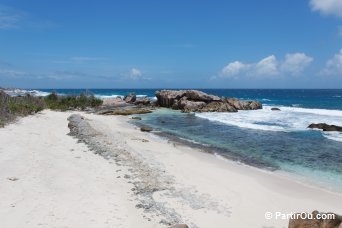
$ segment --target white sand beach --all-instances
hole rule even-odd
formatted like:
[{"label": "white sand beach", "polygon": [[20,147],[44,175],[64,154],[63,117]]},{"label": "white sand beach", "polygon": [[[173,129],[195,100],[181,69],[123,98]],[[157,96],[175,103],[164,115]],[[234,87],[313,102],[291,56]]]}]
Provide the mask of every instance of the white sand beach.
[{"label": "white sand beach", "polygon": [[[271,172],[235,163],[158,137],[151,133],[141,132],[138,128],[126,122],[130,117],[114,116],[104,116],[81,113],[108,148],[128,152],[124,163],[119,160],[107,159],[88,149],[87,145],[68,135],[69,131],[67,118],[74,112],[56,112],[47,110],[36,115],[23,118],[17,122],[0,129],[0,227],[168,227],[161,221],[174,216],[179,222],[186,223],[191,227],[287,227],[288,219],[275,218],[275,212],[285,213],[317,210],[342,214],[342,195],[306,185]],[[136,189],[142,182],[145,186],[157,188],[147,194],[137,194]],[[265,212],[273,213],[271,219],[265,219]]]}]

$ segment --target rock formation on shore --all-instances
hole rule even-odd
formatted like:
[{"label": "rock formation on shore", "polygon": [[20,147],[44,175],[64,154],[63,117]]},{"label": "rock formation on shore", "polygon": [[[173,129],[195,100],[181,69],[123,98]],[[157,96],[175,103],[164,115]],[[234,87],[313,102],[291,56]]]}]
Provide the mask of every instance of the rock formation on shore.
[{"label": "rock formation on shore", "polygon": [[342,127],[340,126],[333,125],[329,125],[325,123],[320,123],[316,124],[311,124],[307,127],[312,129],[316,128],[317,129],[322,129],[324,131],[337,131],[342,132]]},{"label": "rock formation on shore", "polygon": [[338,215],[334,213],[329,213],[319,212],[316,210],[311,213],[312,214],[304,213],[297,213],[292,216],[294,217],[290,219],[289,223],[288,228],[339,228],[342,222],[342,216]]},{"label": "rock formation on shore", "polygon": [[141,99],[137,99],[134,103],[136,105],[146,105],[144,106],[149,105],[151,104],[151,100],[150,102],[149,98],[145,97]]},{"label": "rock formation on shore", "polygon": [[[111,162],[115,162],[117,166],[125,167],[127,171],[123,177],[130,183],[133,184],[131,190],[136,197],[137,203],[135,207],[143,209],[144,217],[150,221],[152,217],[158,219],[162,227],[168,227],[174,224],[180,224],[183,220],[181,215],[172,208],[170,208],[166,205],[155,200],[152,194],[159,192],[167,192],[170,196],[179,197],[180,193],[175,191],[173,184],[173,177],[165,174],[165,171],[156,167],[152,166],[143,159],[143,157],[137,155],[124,141],[125,136],[120,137],[120,133],[115,137],[110,137],[106,134],[100,133],[97,128],[94,128],[88,119],[78,114],[73,114],[68,117],[68,126],[70,130],[69,135],[75,137],[80,143],[84,143],[88,146],[90,150],[106,159],[110,159]],[[187,207],[194,207],[202,199],[196,198],[189,198],[188,196],[186,200],[182,198],[181,200],[188,203]],[[205,200],[209,201],[210,205],[217,205],[206,198]],[[147,142],[145,138],[141,142]],[[183,227],[179,225],[175,227]]]},{"label": "rock formation on shore", "polygon": [[196,90],[162,90],[156,92],[157,102],[158,106],[164,107],[181,110],[185,112],[236,112],[239,110],[254,110],[262,108],[262,104],[256,101],[244,101],[234,98],[221,98],[217,96],[207,94],[203,92]]},{"label": "rock formation on shore", "polygon": [[136,100],[136,94],[134,93],[129,93],[129,94],[125,96],[123,100],[128,103],[134,103]]},{"label": "rock formation on shore", "polygon": [[105,115],[125,115],[123,116],[138,114],[144,114],[151,113],[152,111],[151,109],[147,109],[142,107],[132,106],[134,107],[122,107],[103,109],[96,112],[96,114]]}]

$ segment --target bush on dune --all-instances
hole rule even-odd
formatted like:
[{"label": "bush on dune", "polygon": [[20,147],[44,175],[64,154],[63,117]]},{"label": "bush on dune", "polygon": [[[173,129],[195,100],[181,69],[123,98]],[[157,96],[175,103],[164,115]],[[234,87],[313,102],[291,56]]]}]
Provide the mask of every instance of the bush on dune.
[{"label": "bush on dune", "polygon": [[46,108],[63,111],[68,110],[84,110],[89,107],[94,108],[102,105],[102,100],[94,97],[93,95],[88,95],[83,93],[78,96],[59,96],[55,93],[53,93],[44,98],[40,97],[36,97],[29,95],[24,96],[12,97],[8,95],[4,92],[0,90],[0,127],[2,127],[6,124],[13,121],[18,117],[21,117],[36,113]]},{"label": "bush on dune", "polygon": [[78,96],[59,96],[55,93],[51,93],[51,94],[44,98],[45,104],[46,102],[47,107],[53,110],[61,110],[63,111],[73,109],[77,109],[84,110],[89,107],[93,108],[102,105],[103,100],[94,97],[93,95],[87,95],[84,93],[82,93]]},{"label": "bush on dune", "polygon": [[34,97],[30,95],[23,96],[19,97],[11,97],[2,91],[0,91],[0,126],[3,126],[8,122],[15,120],[16,117],[21,116],[25,116],[36,113],[44,109],[45,107],[45,103],[43,99],[38,97]]}]

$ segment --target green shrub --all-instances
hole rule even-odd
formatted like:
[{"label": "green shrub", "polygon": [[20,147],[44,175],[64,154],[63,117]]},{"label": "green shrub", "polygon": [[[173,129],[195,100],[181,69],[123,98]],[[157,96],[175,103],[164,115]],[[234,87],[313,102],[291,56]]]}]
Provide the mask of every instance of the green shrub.
[{"label": "green shrub", "polygon": [[25,116],[39,112],[46,108],[54,110],[59,110],[63,111],[71,109],[78,109],[83,110],[88,107],[94,108],[102,105],[102,100],[94,97],[93,95],[83,94],[83,93],[78,96],[59,96],[55,93],[52,93],[44,98],[40,97],[36,97],[29,95],[18,97],[11,97],[2,91],[0,89],[0,127],[3,127],[5,124],[14,120],[20,116]]},{"label": "green shrub", "polygon": [[93,95],[87,95],[84,93],[82,93],[78,96],[58,96],[54,93],[53,93],[48,96],[44,98],[47,107],[53,110],[60,110],[64,111],[70,109],[79,109],[83,110],[87,108],[87,107],[91,107],[93,108],[102,105],[103,100],[94,97]]},{"label": "green shrub", "polygon": [[36,113],[44,109],[45,107],[45,103],[42,98],[30,96],[30,95],[19,97],[12,97],[8,96],[5,92],[0,91],[0,127],[4,126],[7,123],[11,121],[15,120],[16,117],[21,116],[25,116]]}]

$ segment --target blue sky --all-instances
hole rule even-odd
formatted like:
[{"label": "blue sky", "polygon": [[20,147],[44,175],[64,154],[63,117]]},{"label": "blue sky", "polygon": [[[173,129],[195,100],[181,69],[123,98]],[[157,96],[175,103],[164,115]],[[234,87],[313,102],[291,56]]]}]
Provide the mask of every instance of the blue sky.
[{"label": "blue sky", "polygon": [[24,0],[0,0],[0,86],[7,87],[46,88],[191,88],[342,88],[342,0],[232,0],[228,1],[152,0],[141,1],[125,0],[108,1]]}]

